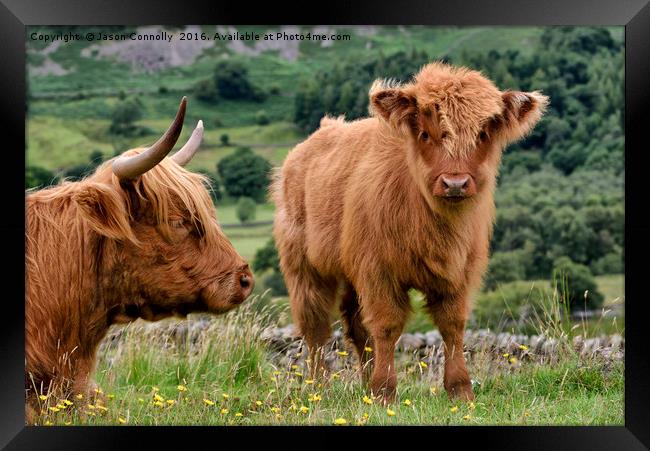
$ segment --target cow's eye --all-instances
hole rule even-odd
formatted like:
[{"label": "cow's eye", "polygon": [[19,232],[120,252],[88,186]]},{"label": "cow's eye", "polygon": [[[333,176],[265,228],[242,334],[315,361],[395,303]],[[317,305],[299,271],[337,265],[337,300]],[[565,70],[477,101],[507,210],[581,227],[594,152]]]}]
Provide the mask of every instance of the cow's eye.
[{"label": "cow's eye", "polygon": [[420,134],[419,139],[424,142],[428,141],[429,139],[429,134],[427,132],[423,131]]},{"label": "cow's eye", "polygon": [[170,219],[169,224],[171,227],[176,228],[182,228],[184,225],[184,221],[181,217],[180,219]]}]

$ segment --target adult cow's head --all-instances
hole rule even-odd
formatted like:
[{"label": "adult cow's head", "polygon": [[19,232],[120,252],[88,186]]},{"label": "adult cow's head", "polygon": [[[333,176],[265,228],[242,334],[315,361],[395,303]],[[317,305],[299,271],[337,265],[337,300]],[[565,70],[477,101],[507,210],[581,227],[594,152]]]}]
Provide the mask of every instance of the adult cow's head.
[{"label": "adult cow's head", "polygon": [[538,92],[502,92],[489,80],[476,71],[451,66],[441,63],[432,63],[423,67],[411,83],[400,86],[384,80],[376,80],[370,90],[371,111],[387,123],[392,138],[398,137],[408,143],[408,156],[409,168],[427,201],[435,208],[444,210],[461,208],[472,203],[469,199],[480,197],[481,193],[493,190],[503,148],[508,144],[526,135],[540,119],[549,99]]},{"label": "adult cow's head", "polygon": [[204,132],[201,120],[186,145],[170,158],[165,158],[176,142],[182,129],[187,99],[183,98],[174,121],[162,137],[149,148],[132,149],[100,166],[94,174],[76,184],[72,199],[84,221],[105,241],[102,249],[104,261],[111,262],[101,271],[99,283],[124,299],[110,310],[111,322],[124,322],[140,317],[151,321],[173,315],[183,316],[190,312],[203,311],[218,313],[224,312],[242,303],[253,290],[253,277],[248,265],[236,251],[220,229],[204,176],[184,170],[183,166],[190,160],[198,148]]}]

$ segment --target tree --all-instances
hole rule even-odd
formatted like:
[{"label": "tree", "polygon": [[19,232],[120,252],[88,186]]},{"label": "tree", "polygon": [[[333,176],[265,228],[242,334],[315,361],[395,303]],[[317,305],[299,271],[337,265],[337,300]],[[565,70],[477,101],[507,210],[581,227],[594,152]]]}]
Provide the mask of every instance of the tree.
[{"label": "tree", "polygon": [[553,270],[553,283],[557,283],[562,297],[564,301],[569,307],[571,311],[585,308],[594,309],[600,307],[604,300],[604,296],[599,292],[593,275],[587,266],[573,262],[569,257],[561,257],[554,261]]},{"label": "tree", "polygon": [[272,294],[276,296],[283,296],[288,294],[286,286],[279,265],[279,258],[273,237],[267,241],[267,243],[257,251],[252,264],[253,268],[256,272],[264,272],[269,270],[272,272],[262,280],[266,289],[270,289]]},{"label": "tree", "polygon": [[217,64],[214,74],[214,82],[218,95],[226,99],[237,100],[251,100],[261,102],[266,99],[266,94],[260,89],[256,87],[250,82],[247,68],[240,61],[223,60]]},{"label": "tree", "polygon": [[256,204],[254,200],[248,197],[240,197],[237,204],[236,211],[237,216],[241,223],[247,223],[254,219],[255,219],[256,209]]},{"label": "tree", "polygon": [[36,188],[42,188],[53,185],[57,183],[57,178],[54,173],[47,169],[39,166],[34,165],[30,165],[26,167],[25,174],[25,189]]},{"label": "tree", "polygon": [[214,104],[218,102],[218,94],[213,80],[209,79],[205,79],[197,82],[194,86],[194,93],[196,97],[200,100],[205,102]]},{"label": "tree", "polygon": [[225,147],[230,145],[229,140],[229,135],[225,133],[220,136],[220,140],[221,146]]},{"label": "tree", "polygon": [[133,123],[142,117],[142,106],[139,100],[132,98],[128,98],[117,103],[111,114],[111,124],[109,128],[109,132],[116,135],[133,136],[137,130],[137,128]]},{"label": "tree", "polygon": [[491,256],[487,273],[485,278],[484,285],[486,290],[493,290],[501,283],[505,283],[525,279],[525,269],[520,260],[518,253],[515,250],[510,252],[496,252]]},{"label": "tree", "polygon": [[255,115],[255,120],[256,124],[261,125],[266,125],[270,123],[270,120],[265,110],[259,110]]},{"label": "tree", "polygon": [[243,196],[251,198],[260,203],[264,202],[269,182],[269,175],[271,168],[271,164],[263,157],[254,153],[250,148],[244,147],[240,147],[234,153],[223,158],[217,165],[217,169],[226,191],[230,196],[239,198]]}]

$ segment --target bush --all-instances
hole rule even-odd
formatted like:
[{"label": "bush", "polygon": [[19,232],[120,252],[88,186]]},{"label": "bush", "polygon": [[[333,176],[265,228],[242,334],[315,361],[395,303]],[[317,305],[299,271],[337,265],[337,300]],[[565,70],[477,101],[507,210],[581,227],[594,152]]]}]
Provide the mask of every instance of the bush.
[{"label": "bush", "polygon": [[508,252],[495,252],[490,259],[487,273],[485,277],[484,284],[486,290],[494,290],[498,284],[521,280],[525,278],[525,268],[521,261],[519,252],[514,251]]},{"label": "bush", "polygon": [[519,329],[531,324],[537,315],[541,316],[545,305],[549,298],[550,292],[548,288],[525,281],[517,281],[499,285],[497,289],[489,292],[481,293],[477,296],[473,312],[473,320],[477,327],[486,327],[502,329],[513,323],[517,324]]},{"label": "bush", "polygon": [[267,241],[267,242],[263,247],[257,250],[252,265],[254,270],[261,272],[270,269],[280,272],[279,261],[279,257],[273,237]]},{"label": "bush", "polygon": [[237,61],[223,60],[218,63],[215,69],[214,76],[214,85],[219,96],[225,99],[238,100],[251,100],[261,102],[266,99],[266,94],[260,89],[252,84],[248,77],[248,70],[242,63]]},{"label": "bush", "polygon": [[265,110],[261,110],[257,112],[255,116],[255,120],[256,124],[261,125],[266,125],[270,123],[270,120]]},{"label": "bush", "polygon": [[210,103],[217,103],[218,99],[218,95],[217,90],[214,84],[213,80],[208,79],[204,79],[197,82],[194,86],[193,90],[195,95],[199,100]]},{"label": "bush", "polygon": [[270,290],[273,296],[287,296],[288,292],[282,275],[280,272],[276,272],[274,271],[263,279],[263,283],[265,288]]},{"label": "bush", "polygon": [[32,166],[34,165],[26,167],[25,173],[25,189],[36,188],[44,188],[53,185],[57,183],[57,178],[54,173],[45,168],[38,166]]},{"label": "bush", "polygon": [[553,284],[557,284],[557,287],[564,301],[569,307],[571,311],[585,308],[592,309],[599,308],[602,304],[604,300],[604,296],[598,291],[596,282],[590,270],[587,266],[573,262],[569,257],[560,257],[554,261],[553,268]]},{"label": "bush", "polygon": [[139,100],[134,98],[128,98],[117,103],[111,114],[111,124],[108,131],[112,134],[127,136],[132,136],[136,134],[137,129],[133,123],[142,117],[142,106]]},{"label": "bush", "polygon": [[246,223],[254,219],[255,219],[256,209],[256,204],[254,200],[248,197],[241,197],[238,201],[236,211],[237,216],[241,223]]},{"label": "bush", "polygon": [[224,133],[220,136],[220,140],[221,146],[223,146],[225,147],[230,145],[229,139],[229,135]]},{"label": "bush", "polygon": [[258,202],[264,202],[269,182],[269,175],[271,168],[271,164],[263,157],[254,153],[250,148],[239,148],[232,154],[225,157],[218,163],[217,168],[225,189],[230,196],[238,198],[243,196],[251,198]]},{"label": "bush", "polygon": [[593,274],[597,275],[610,274],[619,274],[624,273],[624,262],[623,257],[620,252],[612,252],[602,257],[593,263],[591,267]]}]

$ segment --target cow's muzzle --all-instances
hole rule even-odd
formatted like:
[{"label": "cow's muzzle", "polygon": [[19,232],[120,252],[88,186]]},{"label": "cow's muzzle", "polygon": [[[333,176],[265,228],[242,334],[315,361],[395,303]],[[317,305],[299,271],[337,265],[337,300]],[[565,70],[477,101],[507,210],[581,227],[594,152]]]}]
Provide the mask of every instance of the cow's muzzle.
[{"label": "cow's muzzle", "polygon": [[459,202],[476,194],[476,185],[473,178],[470,174],[441,174],[437,179],[434,188],[434,195],[450,202]]}]

